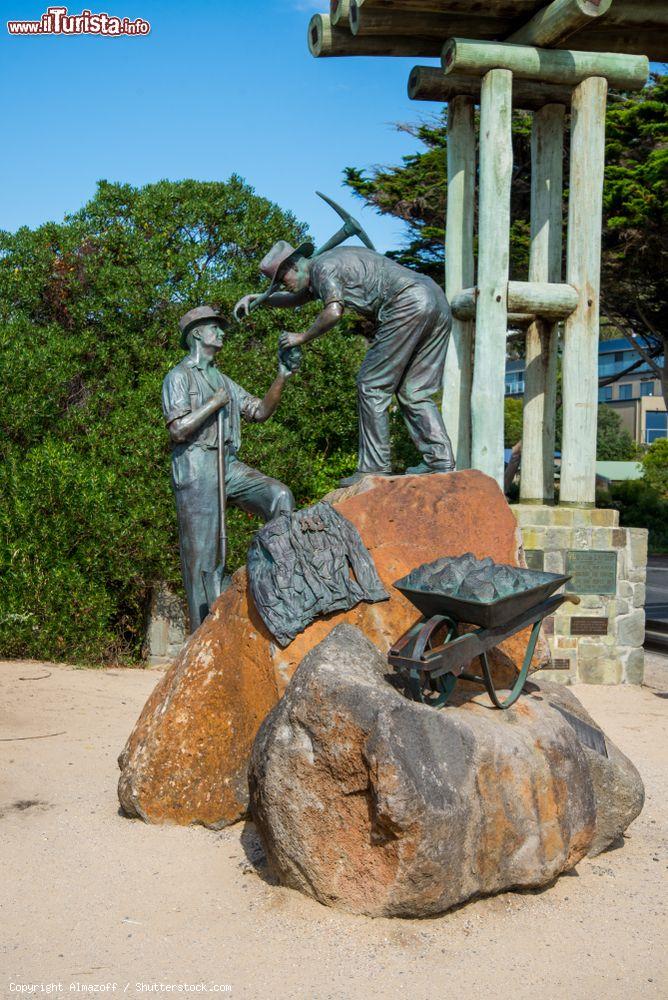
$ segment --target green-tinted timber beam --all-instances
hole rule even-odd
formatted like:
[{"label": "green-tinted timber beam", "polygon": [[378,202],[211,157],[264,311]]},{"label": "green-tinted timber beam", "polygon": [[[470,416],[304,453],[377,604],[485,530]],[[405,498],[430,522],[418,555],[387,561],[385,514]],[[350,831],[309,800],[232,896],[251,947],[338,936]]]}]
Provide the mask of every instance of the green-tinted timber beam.
[{"label": "green-tinted timber beam", "polygon": [[470,15],[479,14],[486,15],[491,13],[495,16],[509,18],[528,17],[532,15],[536,8],[536,0],[357,0],[358,6],[366,11],[386,12],[390,9],[406,11],[458,14],[462,13]]},{"label": "green-tinted timber beam", "polygon": [[343,30],[347,28],[349,24],[350,6],[351,0],[331,0],[330,5],[330,23],[334,26],[340,26]]},{"label": "green-tinted timber beam", "polygon": [[[577,308],[579,298],[577,289],[568,284],[561,283],[508,281],[507,286],[508,312],[542,317],[553,320],[564,320]],[[479,303],[479,288],[470,287],[453,297],[451,304],[453,314],[462,319],[470,319],[475,318]]]},{"label": "green-tinted timber beam", "polygon": [[[430,66],[414,66],[409,76],[407,90],[410,99],[446,103],[459,96],[473,97],[475,103],[480,103],[481,77],[452,74],[445,75],[441,68]],[[560,104],[570,107],[573,87],[548,84],[531,81],[518,80],[513,82],[513,107],[525,110],[536,110],[547,104]]]},{"label": "green-tinted timber beam", "polygon": [[569,47],[580,50],[611,52],[629,52],[646,54],[652,61],[662,62],[668,60],[668,4],[659,0],[649,3],[632,0],[616,0],[603,19],[593,22],[575,34],[569,41]]},{"label": "green-tinted timber beam", "polygon": [[549,83],[574,86],[591,77],[605,78],[610,85],[624,90],[639,90],[645,85],[649,71],[649,60],[644,56],[562,50],[542,49],[530,46],[452,38],[443,45],[442,64],[445,74],[483,75],[493,68],[503,68],[512,72],[518,79],[531,79]]},{"label": "green-tinted timber beam", "polygon": [[517,334],[517,329],[522,329],[527,327],[536,320],[535,314],[516,313],[510,312],[508,314],[508,337],[511,337]]},{"label": "green-tinted timber beam", "polygon": [[359,38],[352,35],[347,23],[345,29],[339,25],[332,25],[329,14],[315,14],[308,24],[307,37],[310,52],[316,58],[346,56],[432,57],[438,57],[442,46],[442,40],[438,38],[426,38],[406,36],[371,36]]},{"label": "green-tinted timber beam", "polygon": [[507,38],[506,42],[542,47],[557,46],[575,32],[606,13],[612,4],[612,0],[554,0],[550,4],[539,11],[524,25]]},{"label": "green-tinted timber beam", "polygon": [[374,8],[357,0],[351,0],[349,18],[350,29],[353,34],[361,39],[376,35],[391,37],[393,36],[428,37],[440,42],[454,35],[466,37],[471,34],[484,38],[497,38],[504,34],[508,23],[506,18],[479,13],[456,12],[450,11],[446,13],[400,7],[391,7]]},{"label": "green-tinted timber beam", "polygon": [[602,22],[575,34],[568,41],[569,48],[575,50],[610,53],[623,53],[636,52],[646,54],[652,62],[668,62],[668,29],[665,25],[659,29],[627,27],[608,27],[609,22],[607,16]]}]

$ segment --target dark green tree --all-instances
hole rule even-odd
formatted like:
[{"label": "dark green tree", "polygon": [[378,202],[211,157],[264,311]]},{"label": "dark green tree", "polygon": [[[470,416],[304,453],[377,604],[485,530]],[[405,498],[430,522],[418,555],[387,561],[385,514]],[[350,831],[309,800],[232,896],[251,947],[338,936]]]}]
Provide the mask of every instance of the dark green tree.
[{"label": "dark green tree", "polygon": [[626,461],[633,460],[637,454],[637,447],[631,435],[623,426],[619,414],[610,407],[601,404],[598,408],[597,433],[597,447],[596,458],[601,461]]},{"label": "dark green tree", "polygon": [[506,397],[504,401],[504,447],[511,448],[522,438],[523,416],[523,403],[521,398]]},{"label": "dark green tree", "polygon": [[[399,124],[396,129],[416,137],[425,148],[402,158],[401,166],[377,166],[370,171],[350,166],[344,170],[345,183],[368,205],[377,209],[380,213],[395,216],[407,224],[407,234],[403,247],[388,254],[401,263],[429,274],[443,285],[447,185],[446,179],[447,127],[447,108],[441,114],[417,125]],[[513,116],[513,156],[511,246],[511,277],[523,278],[528,267],[530,186],[530,141],[531,119],[525,112],[515,112]]]},{"label": "dark green tree", "polygon": [[[647,450],[642,459],[644,479],[648,486],[652,488],[664,501],[668,500],[668,438],[659,438],[653,442]],[[668,524],[666,528],[668,534]]]},{"label": "dark green tree", "polygon": [[[92,661],[137,658],[141,646],[146,602],[154,579],[180,585],[176,521],[170,482],[168,439],[159,404],[164,373],[184,354],[178,343],[177,318],[194,304],[209,303],[228,311],[239,296],[258,287],[259,261],[270,244],[281,237],[296,242],[306,235],[303,225],[233,176],[226,183],[162,182],[141,188],[101,182],[92,201],[65,222],[0,234],[0,371],[6,403],[0,414],[0,643],[1,655]],[[244,426],[244,460],[291,484],[300,505],[320,496],[356,465],[355,374],[364,345],[345,331],[332,333],[308,349],[301,373],[290,383],[277,416],[264,426]],[[262,395],[275,375],[278,327],[306,322],[292,313],[260,312],[229,331],[218,364],[251,391]],[[230,512],[231,567],[243,561],[255,521],[238,511]]]},{"label": "dark green tree", "polygon": [[606,157],[602,267],[602,309],[612,326],[634,343],[636,349],[661,381],[663,397],[668,406],[668,75],[654,77],[650,86],[626,101],[609,106],[606,122]]}]

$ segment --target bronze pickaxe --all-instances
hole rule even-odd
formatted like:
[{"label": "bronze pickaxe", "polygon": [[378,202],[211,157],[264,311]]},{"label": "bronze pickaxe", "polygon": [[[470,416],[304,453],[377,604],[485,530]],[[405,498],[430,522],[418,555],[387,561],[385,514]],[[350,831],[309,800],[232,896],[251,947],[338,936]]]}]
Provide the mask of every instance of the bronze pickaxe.
[{"label": "bronze pickaxe", "polygon": [[343,242],[348,238],[355,235],[371,250],[375,250],[373,243],[360,224],[354,217],[339,205],[323,193],[317,191],[316,194],[334,209],[334,210],[344,221],[344,226],[340,229],[324,244],[319,249],[315,251],[314,256],[317,256],[337,246]]},{"label": "bronze pickaxe", "polygon": [[[321,192],[315,193],[332,207],[337,214],[344,220],[344,225],[324,244],[314,252],[313,258],[339,245],[351,236],[356,236],[370,249],[375,251],[375,247],[359,222],[349,213],[345,209]],[[248,313],[252,312],[266,301],[270,293],[268,288],[263,294],[253,301],[248,309]],[[235,312],[234,318],[239,319]]]}]

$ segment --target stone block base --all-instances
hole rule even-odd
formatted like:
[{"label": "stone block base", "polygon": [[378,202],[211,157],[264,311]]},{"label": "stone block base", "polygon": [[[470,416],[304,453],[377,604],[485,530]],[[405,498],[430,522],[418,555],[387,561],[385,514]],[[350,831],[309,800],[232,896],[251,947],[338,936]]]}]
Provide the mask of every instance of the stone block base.
[{"label": "stone block base", "polygon": [[[520,527],[525,558],[529,567],[567,575],[570,565],[579,552],[588,552],[592,559],[593,573],[573,576],[579,604],[566,603],[544,625],[555,668],[543,672],[546,679],[566,684],[577,682],[604,684],[642,683],[644,663],[643,647],[645,624],[644,606],[647,557],[647,533],[645,529],[619,527],[619,514],[616,510],[554,507],[544,505],[520,504],[511,507]],[[612,585],[606,589],[615,593],[593,593],[597,583],[596,566],[596,553],[601,553],[600,563],[613,568]]]},{"label": "stone block base", "polygon": [[153,586],[150,603],[147,615],[145,639],[143,649],[143,655],[149,667],[165,667],[171,665],[181,649],[187,636],[187,618],[184,602],[163,583],[159,582]]}]

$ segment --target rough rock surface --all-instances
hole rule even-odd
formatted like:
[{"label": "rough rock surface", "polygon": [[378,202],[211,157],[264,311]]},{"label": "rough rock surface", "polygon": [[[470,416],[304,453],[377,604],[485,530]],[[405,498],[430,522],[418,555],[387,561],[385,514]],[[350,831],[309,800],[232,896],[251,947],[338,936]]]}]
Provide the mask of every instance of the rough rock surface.
[{"label": "rough rock surface", "polygon": [[509,711],[492,710],[485,694],[441,711],[408,701],[387,681],[385,660],[359,630],[342,623],[304,659],[282,699],[261,726],[253,748],[250,770],[251,812],[265,844],[269,860],[281,882],[330,905],[374,916],[430,916],[477,896],[513,888],[540,887],[616,839],[642,809],[642,784],[636,769],[611,744],[609,760],[583,748],[571,726],[549,702],[564,704],[572,713],[590,719],[574,697],[556,685],[537,685]]},{"label": "rough rock surface", "polygon": [[[596,822],[593,840],[587,852],[588,856],[595,856],[615,843],[633,820],[640,814],[644,803],[644,785],[636,767],[606,736],[607,757],[583,745],[582,749],[588,762],[596,803]],[[536,685],[552,705],[558,705],[588,724],[598,728],[596,723],[575,696],[568,688],[548,682],[540,682]]]},{"label": "rough rock surface", "polygon": [[[515,519],[496,481],[475,470],[451,474],[365,479],[355,487],[332,494],[328,499],[356,526],[391,600],[375,604],[363,603],[346,612],[338,612],[315,621],[283,650],[279,648],[259,617],[249,594],[245,568],[235,572],[232,586],[217,601],[209,617],[192,636],[147,703],[118,761],[121,768],[118,797],[125,812],[152,822],[200,823],[217,828],[241,818],[247,808],[247,765],[252,743],[262,719],[277,701],[302,658],[340,622],[355,624],[383,653],[420,615],[391,584],[418,565],[444,555],[460,555],[469,551],[479,558],[491,556],[495,561],[517,565],[520,538]],[[511,679],[527,645],[527,632],[505,642],[491,657],[493,671],[498,679]],[[533,666],[547,661],[547,646],[539,643]]]}]

